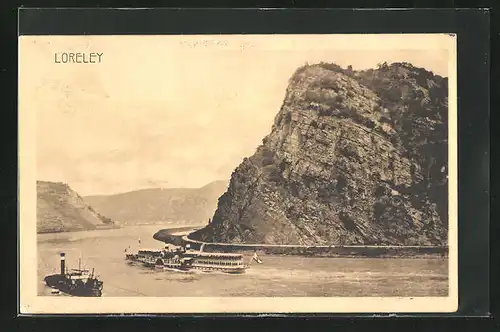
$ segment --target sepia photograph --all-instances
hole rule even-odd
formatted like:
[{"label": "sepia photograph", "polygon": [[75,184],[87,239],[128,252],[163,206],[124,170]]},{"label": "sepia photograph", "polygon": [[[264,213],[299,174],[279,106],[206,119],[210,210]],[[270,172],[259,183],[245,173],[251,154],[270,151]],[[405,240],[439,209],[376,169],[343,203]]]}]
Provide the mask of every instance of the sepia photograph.
[{"label": "sepia photograph", "polygon": [[446,34],[374,34],[288,35],[265,35],[19,36],[19,170],[20,304],[22,313],[105,313],[412,312],[454,312],[458,305],[457,236],[457,146],[456,35]]}]

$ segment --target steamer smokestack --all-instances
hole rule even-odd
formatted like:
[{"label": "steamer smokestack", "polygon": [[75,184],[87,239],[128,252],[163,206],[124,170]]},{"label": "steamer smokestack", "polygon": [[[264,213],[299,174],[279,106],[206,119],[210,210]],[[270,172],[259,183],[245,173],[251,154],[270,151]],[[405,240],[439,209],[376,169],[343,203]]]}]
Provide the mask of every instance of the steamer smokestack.
[{"label": "steamer smokestack", "polygon": [[60,270],[61,268],[60,274],[63,275],[65,274],[65,253],[61,253],[60,256]]}]

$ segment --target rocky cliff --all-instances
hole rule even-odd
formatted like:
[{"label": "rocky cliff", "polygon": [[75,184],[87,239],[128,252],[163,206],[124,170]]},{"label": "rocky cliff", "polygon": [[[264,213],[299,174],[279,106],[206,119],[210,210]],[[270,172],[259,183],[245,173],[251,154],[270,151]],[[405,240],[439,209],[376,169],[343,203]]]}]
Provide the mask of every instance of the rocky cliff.
[{"label": "rocky cliff", "polygon": [[116,227],[112,220],[99,214],[90,206],[85,203],[81,197],[66,184],[53,182],[37,181],[37,233],[61,232],[99,229],[108,228]]},{"label": "rocky cliff", "polygon": [[184,223],[205,225],[212,216],[217,206],[217,201],[227,188],[227,181],[215,181],[200,188],[155,188],[138,190],[120,194],[97,196],[88,196],[84,197],[85,201],[92,205],[99,212],[121,223],[130,224],[144,224],[169,221],[180,224]]},{"label": "rocky cliff", "polygon": [[377,69],[362,71],[343,69],[335,64],[321,63],[300,67],[291,78],[282,106],[275,118],[271,131],[253,155],[244,159],[232,174],[228,190],[220,197],[217,209],[210,225],[192,234],[190,238],[213,242],[320,245],[343,244],[390,245],[447,245],[447,104],[448,84],[447,79],[407,63],[380,64]]}]

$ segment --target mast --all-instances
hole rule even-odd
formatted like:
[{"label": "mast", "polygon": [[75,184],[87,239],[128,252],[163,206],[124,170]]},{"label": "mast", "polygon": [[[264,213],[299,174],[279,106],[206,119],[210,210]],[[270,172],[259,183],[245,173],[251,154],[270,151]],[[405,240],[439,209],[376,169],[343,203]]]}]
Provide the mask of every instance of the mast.
[{"label": "mast", "polygon": [[82,269],[81,263],[82,259],[82,253],[80,250],[78,261],[78,270],[81,271]]}]

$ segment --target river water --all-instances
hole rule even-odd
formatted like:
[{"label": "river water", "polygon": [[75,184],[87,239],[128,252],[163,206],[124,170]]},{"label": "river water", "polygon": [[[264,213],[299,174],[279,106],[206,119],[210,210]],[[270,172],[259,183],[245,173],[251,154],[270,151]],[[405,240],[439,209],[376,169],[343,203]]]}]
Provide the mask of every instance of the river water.
[{"label": "river water", "polygon": [[[324,296],[397,296],[413,297],[422,296],[448,296],[448,258],[331,258],[265,255],[261,257],[263,264],[252,264],[244,275],[231,275],[219,273],[182,273],[170,271],[157,271],[127,264],[124,259],[124,249],[129,245],[136,250],[141,239],[141,248],[161,248],[163,244],[153,239],[152,235],[161,228],[169,228],[159,225],[126,227],[119,229],[38,235],[38,295],[46,295],[53,296],[50,289],[43,282],[44,276],[59,272],[59,252],[66,252],[66,263],[68,268],[77,268],[80,256],[83,268],[95,268],[95,272],[104,283],[103,296],[111,297],[130,296],[158,296],[162,297],[199,296],[215,297],[232,296],[253,296],[276,297],[299,296],[317,297]],[[245,260],[249,261],[251,255],[246,255]]]}]

